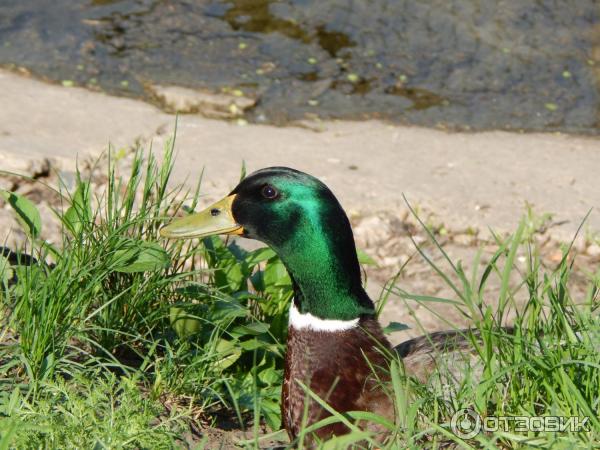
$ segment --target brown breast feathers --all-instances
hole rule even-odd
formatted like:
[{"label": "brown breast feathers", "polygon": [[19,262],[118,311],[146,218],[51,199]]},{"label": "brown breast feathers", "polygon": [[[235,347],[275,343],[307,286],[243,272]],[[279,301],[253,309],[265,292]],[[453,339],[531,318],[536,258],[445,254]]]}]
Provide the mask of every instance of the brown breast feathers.
[{"label": "brown breast feathers", "polygon": [[[381,386],[389,380],[389,359],[383,355],[392,348],[375,320],[370,318],[362,318],[358,326],[350,330],[331,332],[289,328],[284,382],[282,396],[282,414],[285,427],[293,440],[297,437],[303,424],[309,425],[331,415],[315,401],[310,398],[299,382],[306,386],[338,412],[355,411],[370,411],[394,420],[394,409],[391,400],[385,393]],[[321,439],[326,439],[334,435],[342,435],[350,430],[342,423],[335,423],[321,428],[314,433]],[[373,424],[360,424],[366,428],[371,429]],[[312,440],[309,436],[309,445]]]}]

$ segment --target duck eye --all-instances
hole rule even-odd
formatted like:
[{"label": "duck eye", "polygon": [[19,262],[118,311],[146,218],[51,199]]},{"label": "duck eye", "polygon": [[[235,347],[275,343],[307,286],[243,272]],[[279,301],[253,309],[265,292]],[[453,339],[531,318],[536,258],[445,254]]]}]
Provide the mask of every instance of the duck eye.
[{"label": "duck eye", "polygon": [[279,192],[272,186],[270,185],[266,185],[262,188],[261,193],[263,197],[268,199],[272,199],[276,198],[279,194]]}]

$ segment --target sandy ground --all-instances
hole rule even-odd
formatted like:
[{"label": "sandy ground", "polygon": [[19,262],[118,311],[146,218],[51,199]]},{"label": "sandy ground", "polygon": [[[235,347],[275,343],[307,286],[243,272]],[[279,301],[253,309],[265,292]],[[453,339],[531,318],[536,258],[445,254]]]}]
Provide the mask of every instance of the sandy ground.
[{"label": "sandy ground", "polygon": [[[178,121],[176,149],[178,154],[174,175],[175,182],[195,182],[204,169],[204,191],[208,202],[228,192],[238,181],[242,160],[250,171],[271,165],[284,165],[314,174],[330,186],[353,219],[359,244],[378,260],[380,273],[370,285],[369,292],[377,293],[385,276],[392,274],[414,251],[410,242],[411,228],[405,226],[407,209],[402,194],[416,207],[427,212],[428,219],[450,231],[446,243],[453,256],[470,261],[478,248],[489,242],[489,228],[499,231],[514,230],[528,202],[538,214],[553,213],[553,218],[543,236],[549,242],[570,240],[588,210],[595,207],[586,224],[587,237],[600,228],[600,140],[567,135],[488,132],[475,134],[453,133],[413,127],[392,126],[381,122],[330,122],[283,128],[213,120],[196,115],[181,115]],[[52,167],[65,172],[72,171],[78,159],[94,158],[107,150],[109,143],[118,149],[151,143],[159,151],[174,128],[175,117],[141,101],[114,97],[81,89],[52,85],[0,70],[0,170],[30,173],[48,158]],[[406,285],[418,294],[450,295],[438,281],[432,281],[432,270],[419,262],[406,277]],[[390,302],[384,320],[414,321],[404,305]],[[427,330],[446,328],[438,319],[425,313],[421,317]],[[597,267],[596,247],[592,246],[586,264]],[[555,247],[548,247],[548,259],[556,258]],[[582,242],[580,251],[585,254],[591,242]],[[1,240],[10,230],[4,229],[0,233]]]},{"label": "sandy ground", "polygon": [[[402,193],[413,203],[427,205],[449,224],[512,229],[520,217],[527,200],[540,212],[554,212],[556,220],[569,222],[553,231],[569,238],[587,211],[600,203],[600,140],[563,135],[492,132],[474,134],[450,133],[423,128],[391,126],[381,122],[339,122],[315,124],[317,132],[297,127],[281,128],[262,125],[240,126],[234,123],[206,119],[195,115],[186,115],[179,118],[177,150],[179,154],[175,175],[176,180],[195,180],[204,168],[207,193],[219,195],[236,184],[243,159],[250,171],[270,165],[285,165],[309,172],[325,180],[338,196],[347,209],[393,210],[403,204]],[[0,71],[0,167],[5,165],[3,160],[12,156],[32,158],[50,157],[72,167],[78,155],[97,155],[106,150],[109,142],[117,148],[132,146],[139,141],[152,141],[160,149],[166,136],[174,130],[175,118],[143,102],[113,97],[76,88],[63,88]],[[600,209],[590,215],[589,226],[600,230]]]}]

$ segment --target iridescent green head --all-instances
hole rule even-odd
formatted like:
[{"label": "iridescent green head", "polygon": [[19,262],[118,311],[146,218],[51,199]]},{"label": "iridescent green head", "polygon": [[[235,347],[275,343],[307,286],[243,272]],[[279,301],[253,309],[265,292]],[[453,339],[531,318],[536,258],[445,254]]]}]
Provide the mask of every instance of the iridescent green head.
[{"label": "iridescent green head", "polygon": [[215,234],[236,234],[261,241],[268,245],[279,255],[295,284],[296,292],[295,303],[301,313],[309,313],[323,319],[349,320],[373,312],[373,304],[362,288],[360,270],[350,223],[343,209],[331,191],[319,180],[307,174],[286,167],[273,167],[257,171],[246,178],[224,199],[201,212],[176,221],[161,230],[163,236],[175,238],[200,237]]}]

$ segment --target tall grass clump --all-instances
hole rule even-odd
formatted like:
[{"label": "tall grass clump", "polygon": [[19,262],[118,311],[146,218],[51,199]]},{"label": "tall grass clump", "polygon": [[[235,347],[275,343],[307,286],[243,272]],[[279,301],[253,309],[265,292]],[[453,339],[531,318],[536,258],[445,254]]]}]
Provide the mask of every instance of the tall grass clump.
[{"label": "tall grass clump", "polygon": [[[176,268],[171,268],[169,255],[158,242],[158,220],[169,210],[181,208],[167,188],[172,163],[172,148],[165,153],[161,168],[151,153],[145,162],[141,151],[135,154],[127,183],[116,177],[113,161],[109,161],[108,185],[101,197],[93,197],[89,180],[83,180],[78,172],[75,192],[65,192],[62,185],[59,193],[68,207],[56,213],[62,224],[62,241],[57,245],[39,239],[42,221],[34,205],[27,199],[14,193],[5,194],[23,224],[29,238],[29,246],[35,258],[21,265],[21,256],[16,252],[16,263],[11,267],[16,280],[5,289],[4,304],[11,313],[7,323],[19,341],[15,351],[30,381],[37,382],[53,375],[57,369],[69,371],[89,363],[97,364],[100,360],[88,356],[96,356],[109,361],[121,349],[135,353],[138,341],[150,336],[160,322],[155,316],[163,313],[159,303],[168,290],[171,275]],[[172,251],[183,252],[181,247]]]},{"label": "tall grass clump", "polygon": [[[0,255],[1,316],[3,324],[0,340],[0,434],[24,435],[32,422],[45,424],[35,428],[43,440],[60,421],[46,420],[29,413],[37,407],[58,408],[63,414],[81,406],[74,391],[65,391],[62,402],[46,395],[66,380],[76,380],[82,390],[92,382],[105,383],[115,373],[128,378],[153,401],[186,411],[188,416],[210,418],[209,412],[234,411],[232,418],[243,427],[249,418],[264,419],[275,429],[280,424],[278,403],[282,373],[282,342],[286,329],[286,305],[291,295],[291,283],[279,259],[268,249],[248,251],[214,237],[200,242],[167,242],[157,234],[167,217],[177,214],[196,206],[200,184],[193,193],[170,187],[169,181],[173,165],[173,142],[169,143],[159,164],[152,152],[136,151],[126,178],[116,175],[116,161],[109,155],[106,190],[92,191],[92,180],[77,172],[75,188],[69,192],[62,182],[56,191],[65,206],[54,211],[62,226],[62,241],[53,244],[40,238],[44,221],[33,202],[14,192],[2,192],[28,236],[27,253],[18,248]],[[114,388],[120,396],[133,396],[133,390]],[[67,443],[65,434],[58,442]]]}]

